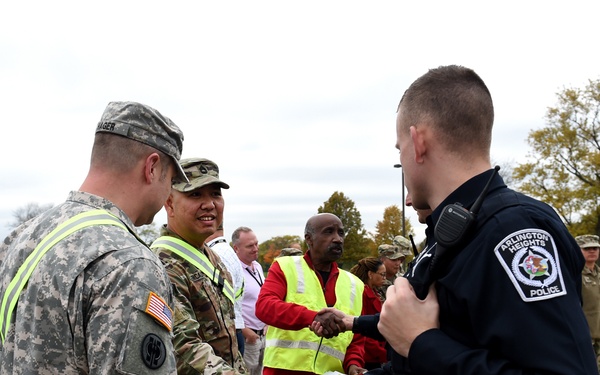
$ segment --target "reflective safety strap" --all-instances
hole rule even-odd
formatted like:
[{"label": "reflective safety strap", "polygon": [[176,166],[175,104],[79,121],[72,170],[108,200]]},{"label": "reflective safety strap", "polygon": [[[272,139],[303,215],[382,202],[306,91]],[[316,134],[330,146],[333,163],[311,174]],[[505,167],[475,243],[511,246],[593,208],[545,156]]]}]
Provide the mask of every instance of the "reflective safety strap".
[{"label": "reflective safety strap", "polygon": [[306,285],[305,278],[302,261],[303,261],[303,257],[297,256],[299,257],[294,257],[294,264],[296,268],[297,280],[297,293],[303,294],[305,291]]},{"label": "reflective safety strap", "polygon": [[227,280],[223,278],[218,269],[214,267],[208,258],[201,252],[186,242],[174,237],[168,236],[162,236],[153,242],[150,248],[164,248],[173,252],[189,262],[202,272],[204,274],[216,285],[221,289],[226,297],[234,304],[234,290]]},{"label": "reflective safety strap", "polygon": [[[350,280],[350,305],[349,303],[350,308],[354,310],[357,297],[357,289],[358,287],[355,279],[348,274],[346,274]],[[362,294],[361,297],[362,299]]]},{"label": "reflective safety strap", "polygon": [[337,359],[342,362],[343,362],[345,355],[346,354],[342,352],[324,344],[320,344],[316,342],[304,341],[298,341],[275,339],[267,339],[266,342],[266,346],[283,348],[284,349],[308,349],[313,351],[318,352],[324,353]]},{"label": "reflective safety strap", "polygon": [[10,327],[12,314],[16,306],[20,294],[34,270],[43,257],[52,247],[65,238],[73,233],[89,226],[104,225],[111,225],[118,226],[127,231],[127,227],[115,216],[104,210],[94,210],[81,213],[71,218],[60,224],[40,241],[40,242],[19,268],[16,274],[13,278],[2,296],[0,308],[0,334],[3,343]]},{"label": "reflective safety strap", "polygon": [[242,280],[242,284],[235,297],[235,298],[236,301],[240,300],[243,296],[245,284],[245,282],[246,281]]}]

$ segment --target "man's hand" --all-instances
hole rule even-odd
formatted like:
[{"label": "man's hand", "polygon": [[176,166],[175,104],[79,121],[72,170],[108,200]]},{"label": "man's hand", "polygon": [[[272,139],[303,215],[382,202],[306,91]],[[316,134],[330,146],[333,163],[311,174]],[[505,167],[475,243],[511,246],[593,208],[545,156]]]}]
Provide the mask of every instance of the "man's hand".
[{"label": "man's hand", "polygon": [[426,331],[433,328],[439,328],[439,307],[434,283],[430,288],[427,297],[423,300],[419,300],[416,296],[410,284],[406,278],[398,276],[393,285],[388,288],[386,295],[386,300],[382,308],[378,325],[378,329],[386,339],[389,344],[402,356],[407,357],[410,347],[417,336]]},{"label": "man's hand", "polygon": [[313,322],[310,327],[317,335],[327,338],[331,338],[337,336],[341,332],[345,332],[344,322],[343,324],[342,318],[338,317],[334,312],[328,311],[324,312],[320,311],[315,317]]},{"label": "man's hand", "polygon": [[[317,314],[320,315],[327,313],[331,313],[341,320],[340,332],[343,332],[352,330],[353,321],[354,317],[346,314],[338,309],[331,307],[321,309]],[[309,328],[318,336],[324,336],[323,328],[321,324],[315,320]]]},{"label": "man's hand", "polygon": [[258,339],[261,338],[251,329],[246,327],[242,329],[242,333],[246,341],[250,344],[255,344]]},{"label": "man's hand", "polygon": [[360,375],[367,371],[366,369],[359,367],[355,365],[350,365],[348,369],[348,375]]}]

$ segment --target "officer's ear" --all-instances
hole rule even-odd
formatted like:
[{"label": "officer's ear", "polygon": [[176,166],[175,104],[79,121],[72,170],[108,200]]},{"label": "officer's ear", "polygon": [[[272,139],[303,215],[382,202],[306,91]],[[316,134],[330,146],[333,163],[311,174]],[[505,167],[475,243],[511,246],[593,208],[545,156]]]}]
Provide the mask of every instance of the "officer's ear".
[{"label": "officer's ear", "polygon": [[412,146],[414,149],[414,154],[416,164],[421,164],[427,152],[427,143],[428,135],[431,131],[428,126],[410,126],[410,133],[412,141]]}]

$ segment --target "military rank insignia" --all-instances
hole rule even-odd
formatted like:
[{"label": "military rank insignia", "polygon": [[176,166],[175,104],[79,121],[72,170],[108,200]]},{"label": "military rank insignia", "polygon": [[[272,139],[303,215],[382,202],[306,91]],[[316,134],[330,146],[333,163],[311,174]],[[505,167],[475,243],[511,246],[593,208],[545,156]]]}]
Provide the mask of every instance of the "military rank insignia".
[{"label": "military rank insignia", "polygon": [[494,250],[496,256],[505,270],[523,301],[529,302],[548,299],[567,294],[565,288],[555,243],[551,235],[545,231],[531,228],[515,232],[506,237],[498,244]]},{"label": "military rank insignia", "polygon": [[168,305],[157,294],[150,292],[147,303],[146,307],[145,312],[152,316],[168,329],[170,331],[172,330],[173,320],[173,316],[172,311]]}]

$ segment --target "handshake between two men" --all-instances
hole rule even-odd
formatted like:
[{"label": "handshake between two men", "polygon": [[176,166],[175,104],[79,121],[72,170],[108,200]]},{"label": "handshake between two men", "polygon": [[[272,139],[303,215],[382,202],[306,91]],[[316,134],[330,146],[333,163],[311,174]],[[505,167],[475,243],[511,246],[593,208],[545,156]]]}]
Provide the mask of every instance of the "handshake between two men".
[{"label": "handshake between two men", "polygon": [[[376,339],[384,339],[396,352],[404,357],[408,357],[410,347],[417,336],[430,329],[439,328],[439,306],[434,282],[430,287],[426,299],[420,300],[415,294],[406,277],[401,277],[396,279],[393,285],[388,288],[386,296],[386,301],[383,305],[381,315],[364,316],[360,318],[348,315],[338,309],[330,307],[320,310],[309,328],[317,335],[326,338],[332,338],[346,331],[351,331]],[[359,320],[355,326],[355,318]]]},{"label": "handshake between two men", "polygon": [[332,307],[328,307],[319,311],[309,328],[318,336],[323,337],[328,339],[336,336],[343,332],[351,330],[354,322],[354,317],[346,314],[338,309]]}]

